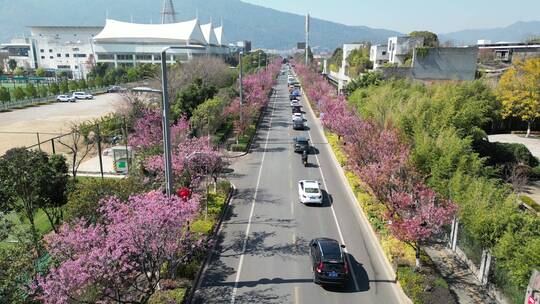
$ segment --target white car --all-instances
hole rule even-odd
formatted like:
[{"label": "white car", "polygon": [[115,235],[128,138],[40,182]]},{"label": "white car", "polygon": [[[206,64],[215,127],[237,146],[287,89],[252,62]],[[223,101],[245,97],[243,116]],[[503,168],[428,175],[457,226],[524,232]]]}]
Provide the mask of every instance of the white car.
[{"label": "white car", "polygon": [[300,101],[296,99],[293,99],[291,102],[291,107],[300,106],[301,106],[300,103]]},{"label": "white car", "polygon": [[292,120],[294,121],[296,119],[300,119],[304,121],[304,117],[302,113],[294,113],[292,116]]},{"label": "white car", "polygon": [[298,182],[298,187],[299,199],[301,203],[306,204],[322,204],[323,200],[323,197],[319,182],[315,181],[307,180],[302,180]]},{"label": "white car", "polygon": [[81,92],[75,92],[71,95],[76,99],[93,99],[94,97],[94,96],[85,92],[79,91]]},{"label": "white car", "polygon": [[73,97],[68,95],[58,95],[56,99],[57,102],[74,102],[77,100]]}]

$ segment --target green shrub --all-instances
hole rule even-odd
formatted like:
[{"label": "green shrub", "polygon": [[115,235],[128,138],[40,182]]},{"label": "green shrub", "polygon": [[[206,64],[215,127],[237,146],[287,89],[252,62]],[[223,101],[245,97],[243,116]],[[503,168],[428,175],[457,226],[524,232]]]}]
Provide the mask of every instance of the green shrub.
[{"label": "green shrub", "polygon": [[209,234],[211,231],[214,224],[214,221],[210,220],[206,220],[201,219],[194,221],[191,225],[191,230],[196,233]]},{"label": "green shrub", "polygon": [[69,196],[68,202],[65,207],[65,221],[72,221],[81,218],[88,222],[93,223],[97,222],[101,218],[97,210],[100,206],[99,201],[104,198],[112,196],[125,200],[132,195],[141,193],[145,191],[144,187],[136,180],[132,178],[120,179],[111,179],[85,178],[79,178]]},{"label": "green shrub", "polygon": [[178,288],[170,290],[166,290],[158,291],[149,299],[148,304],[175,304],[182,303],[184,299],[186,292],[186,288],[180,287],[182,288]]},{"label": "green shrub", "polygon": [[179,266],[177,272],[177,276],[191,280],[195,278],[195,276],[199,270],[201,263],[198,261],[191,261],[191,262]]},{"label": "green shrub", "polygon": [[24,99],[26,95],[25,94],[24,90],[21,87],[17,86],[13,91],[12,93],[14,101],[15,100],[20,100]]},{"label": "green shrub", "polygon": [[49,88],[49,92],[53,95],[55,95],[59,94],[60,90],[60,89],[57,83],[54,83],[50,84]]},{"label": "green shrub", "polygon": [[11,97],[10,93],[8,89],[4,87],[0,87],[0,101],[3,102],[11,101]]},{"label": "green shrub", "polygon": [[234,152],[246,152],[247,150],[247,143],[237,143],[239,144],[235,144],[231,145],[230,150]]}]

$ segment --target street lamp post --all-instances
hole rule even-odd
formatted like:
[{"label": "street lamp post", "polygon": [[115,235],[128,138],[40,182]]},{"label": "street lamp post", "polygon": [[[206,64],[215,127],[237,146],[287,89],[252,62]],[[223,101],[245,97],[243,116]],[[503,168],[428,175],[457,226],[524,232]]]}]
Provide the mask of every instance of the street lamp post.
[{"label": "street lamp post", "polygon": [[162,95],[162,117],[163,139],[163,143],[165,163],[165,181],[166,193],[169,198],[173,192],[172,163],[171,140],[169,119],[170,115],[170,107],[168,89],[167,62],[167,50],[192,49],[197,49],[201,47],[186,45],[188,46],[170,46],[162,50],[161,55],[162,81],[162,89],[161,91],[149,88],[144,88],[134,89],[134,91],[142,92],[159,93]]},{"label": "street lamp post", "polygon": [[239,77],[239,82],[240,82],[239,86],[240,92],[239,91],[240,103],[240,111],[239,115],[240,121],[240,126],[243,127],[243,80],[243,68],[242,61],[243,53],[242,49],[239,53],[239,70],[240,68]]},{"label": "street lamp post", "polygon": [[166,189],[166,193],[169,198],[172,194],[173,183],[172,176],[172,156],[170,140],[170,127],[169,123],[170,109],[169,96],[168,91],[167,66],[166,53],[169,48],[165,48],[161,54],[162,76],[162,116],[163,138],[164,147],[165,167]]}]

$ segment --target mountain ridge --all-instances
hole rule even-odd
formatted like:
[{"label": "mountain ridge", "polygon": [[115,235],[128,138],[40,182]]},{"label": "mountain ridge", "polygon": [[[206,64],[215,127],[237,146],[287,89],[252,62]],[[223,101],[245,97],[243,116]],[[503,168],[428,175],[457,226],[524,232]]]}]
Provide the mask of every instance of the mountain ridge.
[{"label": "mountain ridge", "polygon": [[[142,23],[155,23],[160,20],[161,0],[49,0],[0,0],[0,26],[0,42],[7,42],[12,38],[29,32],[26,26],[37,25],[73,25],[89,26],[104,25],[106,16],[112,19]],[[174,2],[179,21],[193,19],[197,13],[202,24],[213,20],[215,24],[223,23],[225,27],[225,36],[229,42],[244,40],[251,40],[254,48],[290,49],[295,47],[297,42],[304,41],[304,16],[248,3],[238,0],[183,0]],[[331,51],[345,43],[368,41],[375,43],[386,43],[388,36],[404,35],[396,31],[379,28],[373,28],[361,25],[351,26],[312,17],[311,27],[310,44],[322,50]],[[514,34],[515,39],[522,40],[524,35],[540,34],[540,21],[532,21],[532,25],[527,22],[515,23],[513,28],[508,29],[504,28],[477,30],[466,30],[440,35],[441,41],[452,40],[459,42],[474,43],[479,39],[506,40]]]}]

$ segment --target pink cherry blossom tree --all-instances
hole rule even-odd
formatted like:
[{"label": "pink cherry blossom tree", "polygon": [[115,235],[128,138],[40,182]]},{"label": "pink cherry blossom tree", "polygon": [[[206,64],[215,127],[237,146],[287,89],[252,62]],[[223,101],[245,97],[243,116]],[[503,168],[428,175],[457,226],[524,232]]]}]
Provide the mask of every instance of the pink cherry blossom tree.
[{"label": "pink cherry blossom tree", "polygon": [[420,256],[420,246],[442,232],[444,226],[450,223],[454,216],[457,210],[457,205],[449,200],[441,198],[431,189],[420,183],[416,183],[409,189],[404,189],[397,191],[393,191],[387,198],[388,211],[386,212],[385,216],[389,223],[390,230],[395,237],[409,245],[416,251],[416,267],[421,267]]},{"label": "pink cherry blossom tree", "polygon": [[53,264],[48,273],[37,277],[33,290],[38,300],[48,304],[56,304],[76,302],[89,303],[145,303],[156,290],[161,279],[173,276],[179,266],[187,262],[201,245],[200,236],[190,233],[189,224],[196,216],[199,204],[197,195],[186,201],[176,197],[168,198],[160,192],[151,192],[144,195],[133,196],[126,202],[113,197],[102,201],[103,206],[100,210],[104,222],[88,226],[81,221],[71,226],[63,225],[59,233],[51,233],[45,237],[46,247],[53,260]]},{"label": "pink cherry blossom tree", "polygon": [[410,152],[410,146],[402,141],[397,130],[391,126],[384,129],[370,121],[361,119],[353,110],[348,107],[345,97],[336,95],[333,88],[311,68],[300,63],[295,63],[295,70],[303,82],[304,90],[309,98],[314,101],[322,114],[321,120],[324,127],[338,135],[343,144],[342,148],[347,156],[347,167],[367,184],[376,198],[385,205],[387,211],[385,215],[390,230],[395,237],[410,245],[416,251],[416,264],[420,267],[420,245],[427,242],[441,231],[443,226],[449,224],[457,210],[457,206],[450,201],[440,197],[432,190],[424,185],[423,180],[409,164]]}]

